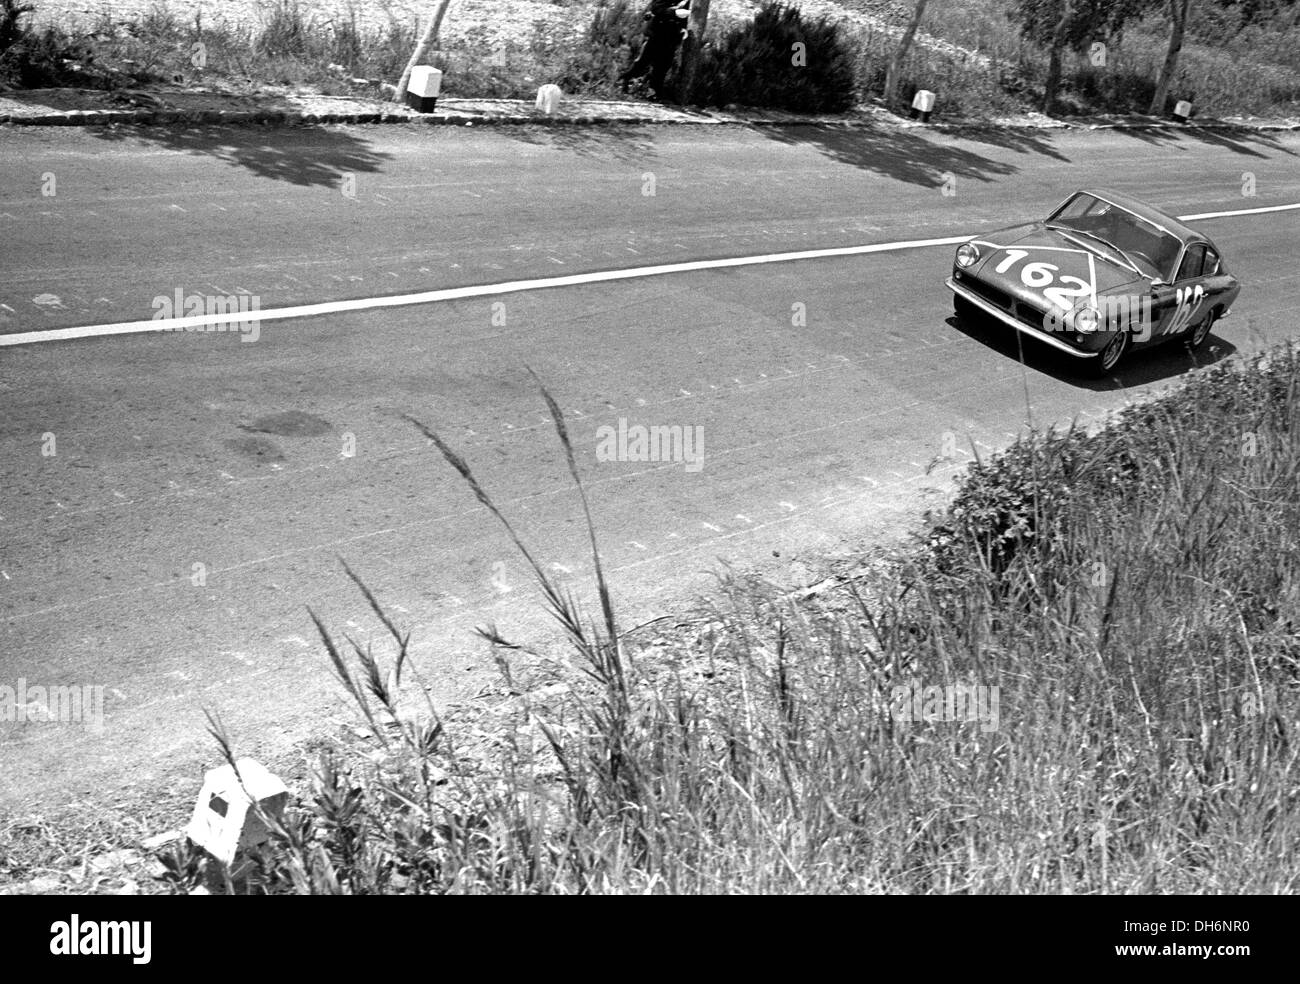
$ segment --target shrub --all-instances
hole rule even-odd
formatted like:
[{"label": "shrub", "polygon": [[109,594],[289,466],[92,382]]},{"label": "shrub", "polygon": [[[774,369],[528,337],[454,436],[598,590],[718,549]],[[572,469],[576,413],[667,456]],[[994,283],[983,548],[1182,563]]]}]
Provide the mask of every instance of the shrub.
[{"label": "shrub", "polygon": [[644,24],[639,7],[628,0],[613,0],[597,7],[582,43],[564,57],[556,75],[557,83],[566,91],[594,94],[612,94],[617,85],[620,73],[627,67],[634,51],[640,43]]},{"label": "shrub", "polygon": [[1066,73],[1062,80],[1062,100],[1066,101],[1073,97],[1085,108],[1097,112],[1127,113],[1132,112],[1146,113],[1155,90],[1155,76],[1118,63],[1111,67],[1099,67],[1084,63],[1071,75]]},{"label": "shrub", "polygon": [[1197,479],[1212,484],[1233,465],[1234,443],[1242,432],[1268,427],[1288,436],[1297,410],[1295,387],[1297,360],[1286,354],[1256,380],[1234,367],[1217,365],[1191,378],[1182,389],[1161,399],[1129,407],[1106,429],[1093,435],[1075,427],[1019,441],[997,457],[973,465],[943,517],[933,525],[927,537],[923,568],[940,574],[963,576],[983,572],[997,579],[1009,579],[1016,559],[1039,564],[1068,560],[1070,542],[1099,518],[1153,512],[1168,496],[1168,482],[1195,462]]},{"label": "shrub", "polygon": [[806,19],[796,7],[768,1],[758,10],[752,21],[733,27],[702,50],[693,91],[685,94],[690,103],[719,106],[737,104],[802,112],[841,112],[851,108],[857,99],[853,56],[843,39],[838,24],[826,18]]},{"label": "shrub", "polygon": [[26,28],[19,23],[20,18],[27,14],[34,12],[34,6],[17,0],[0,0],[0,55],[2,55],[26,35]]},{"label": "shrub", "polygon": [[319,42],[312,25],[307,24],[297,0],[275,0],[270,5],[265,24],[256,41],[256,48],[260,53],[271,56],[302,56]]},{"label": "shrub", "polygon": [[102,83],[95,71],[80,72],[82,66],[90,67],[95,57],[88,45],[51,26],[36,31],[20,20],[35,10],[34,6],[17,0],[0,0],[0,84],[29,88],[65,86],[92,86]]}]

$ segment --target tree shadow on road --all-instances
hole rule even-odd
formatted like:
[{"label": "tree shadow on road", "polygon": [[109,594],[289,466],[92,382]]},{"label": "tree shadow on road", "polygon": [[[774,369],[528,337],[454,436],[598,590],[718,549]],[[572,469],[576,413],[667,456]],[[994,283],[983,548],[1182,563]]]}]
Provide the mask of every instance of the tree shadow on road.
[{"label": "tree shadow on road", "polygon": [[654,138],[654,128],[638,126],[596,127],[579,124],[515,125],[498,128],[498,133],[534,146],[570,152],[580,156],[611,159],[624,163],[635,163],[648,161],[657,155]]},{"label": "tree shadow on road", "polygon": [[878,131],[862,127],[822,124],[784,124],[756,127],[754,131],[787,145],[811,147],[836,162],[924,187],[939,188],[955,177],[987,182],[1019,172],[1018,167],[948,143],[939,143],[905,130]]},{"label": "tree shadow on road", "polygon": [[947,135],[954,139],[989,144],[1022,153],[1036,153],[1067,164],[1072,160],[1054,147],[1050,136],[1023,129],[989,125],[964,127],[959,131]]},{"label": "tree shadow on road", "polygon": [[1265,158],[1279,154],[1297,156],[1297,152],[1282,145],[1275,134],[1266,132],[1228,129],[1207,129],[1195,126],[1180,129],[1168,128],[1117,129],[1110,131],[1157,146],[1171,147],[1186,139],[1227,149],[1246,156]]},{"label": "tree shadow on road", "polygon": [[1080,388],[1095,391],[1124,390],[1180,376],[1194,369],[1217,363],[1237,352],[1237,347],[1212,331],[1204,346],[1193,354],[1179,340],[1131,353],[1122,360],[1118,371],[1105,378],[1091,378],[1083,374],[1071,358],[1032,338],[1018,338],[1015,331],[995,323],[965,323],[954,315],[946,319],[947,324],[969,338],[1015,362],[1023,361],[1027,369]]},{"label": "tree shadow on road", "polygon": [[162,126],[90,127],[85,131],[100,139],[111,142],[152,144],[170,150],[211,157],[245,169],[257,176],[301,186],[337,186],[344,175],[379,172],[392,155],[372,149],[368,141],[341,128],[312,126],[212,125],[177,125]]}]

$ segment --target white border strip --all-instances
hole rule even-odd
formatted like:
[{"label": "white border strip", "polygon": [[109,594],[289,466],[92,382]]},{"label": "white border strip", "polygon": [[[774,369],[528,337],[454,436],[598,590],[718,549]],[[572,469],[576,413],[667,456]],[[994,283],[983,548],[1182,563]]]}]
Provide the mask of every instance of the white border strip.
[{"label": "white border strip", "polygon": [[[814,259],[851,256],[958,244],[972,239],[969,235],[950,237],[675,263],[471,286],[397,295],[361,298],[237,313],[241,322],[282,320],[421,304],[665,275]],[[181,330],[229,324],[233,314],[217,314],[54,329],[0,335],[0,347],[105,336]],[[1185,221],[1259,214],[1300,209],[1300,203],[1286,205],[1180,216],[1178,221]]]}]

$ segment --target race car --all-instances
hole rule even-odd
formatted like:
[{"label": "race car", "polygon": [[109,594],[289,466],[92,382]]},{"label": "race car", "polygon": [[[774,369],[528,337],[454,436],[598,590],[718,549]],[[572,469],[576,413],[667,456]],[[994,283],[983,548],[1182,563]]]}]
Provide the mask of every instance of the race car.
[{"label": "race car", "polygon": [[1087,374],[1108,376],[1129,352],[1179,338],[1194,350],[1202,346],[1216,321],[1228,316],[1241,285],[1229,272],[1217,247],[1207,237],[1173,217],[1128,195],[1102,190],[1081,190],[1070,196],[1047,219],[1010,227],[959,244],[947,286],[953,291],[956,315],[965,322],[988,316],[1073,357]]}]

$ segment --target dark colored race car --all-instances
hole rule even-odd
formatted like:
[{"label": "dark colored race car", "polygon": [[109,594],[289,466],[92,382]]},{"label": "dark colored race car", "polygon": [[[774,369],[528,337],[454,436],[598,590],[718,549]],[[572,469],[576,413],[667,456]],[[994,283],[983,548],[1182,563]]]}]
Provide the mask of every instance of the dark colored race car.
[{"label": "dark colored race car", "polygon": [[1216,321],[1227,316],[1240,291],[1240,283],[1227,271],[1219,250],[1207,237],[1163,212],[1127,195],[1101,190],[1083,190],[1072,195],[1045,220],[1006,228],[959,245],[947,285],[954,293],[956,314],[965,321],[988,315],[1075,358],[1085,372],[1108,375],[1128,352],[1179,338],[1194,349],[1202,345]]}]

